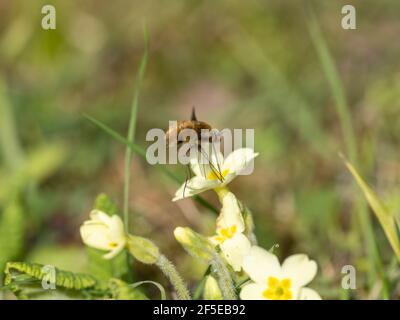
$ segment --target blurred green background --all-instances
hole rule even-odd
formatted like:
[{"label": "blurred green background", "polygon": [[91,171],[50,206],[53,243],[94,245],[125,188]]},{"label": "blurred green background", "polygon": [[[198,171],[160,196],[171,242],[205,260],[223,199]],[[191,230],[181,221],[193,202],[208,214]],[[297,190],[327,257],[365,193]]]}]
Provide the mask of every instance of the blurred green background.
[{"label": "blurred green background", "polygon": [[[255,150],[261,154],[256,160],[254,175],[237,178],[229,187],[253,212],[256,222],[256,233],[261,245],[267,248],[279,243],[276,253],[282,258],[292,253],[305,252],[321,266],[313,286],[325,298],[376,298],[382,296],[382,283],[387,280],[391,299],[400,295],[399,271],[393,260],[394,256],[380,226],[372,215],[366,216],[374,237],[367,237],[356,211],[361,196],[337,153],[342,152],[349,157],[354,142],[358,168],[391,207],[400,209],[400,68],[400,2],[395,0],[333,1],[160,1],[48,1],[0,0],[0,209],[0,266],[10,260],[34,261],[74,271],[87,271],[85,251],[79,235],[79,225],[87,218],[97,194],[105,191],[122,207],[125,147],[85,119],[85,112],[126,136],[136,73],[144,50],[143,27],[147,26],[149,37],[149,61],[141,90],[135,142],[146,148],[145,134],[150,128],[167,128],[169,120],[189,118],[192,105],[196,107],[198,119],[208,122],[216,128],[255,128]],[[189,199],[174,203],[170,202],[177,186],[136,155],[131,168],[130,209],[131,232],[154,239],[192,285],[206,269],[187,255],[174,239],[172,231],[177,226],[189,226],[210,236],[214,232],[215,215]],[[357,291],[341,291],[341,267],[349,263],[357,268]],[[351,3],[357,9],[357,30],[344,30],[341,26],[341,6]],[[53,4],[57,11],[57,30],[43,30],[41,9],[44,4]],[[142,280],[154,279],[167,284],[156,269],[135,263],[135,277]],[[215,193],[207,192],[204,198],[219,206]],[[184,179],[185,167],[168,166]],[[328,49],[332,60],[324,59],[323,49]],[[348,112],[341,116],[340,105],[348,106]],[[328,67],[333,61],[339,77]],[[346,117],[353,135],[346,133]]]}]

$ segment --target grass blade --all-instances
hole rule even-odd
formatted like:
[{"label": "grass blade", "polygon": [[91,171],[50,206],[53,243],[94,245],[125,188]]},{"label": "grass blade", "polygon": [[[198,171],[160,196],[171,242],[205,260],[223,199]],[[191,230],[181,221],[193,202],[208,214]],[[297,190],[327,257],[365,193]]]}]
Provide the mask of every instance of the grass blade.
[{"label": "grass blade", "polygon": [[[322,67],[324,73],[329,85],[335,104],[340,123],[346,151],[349,156],[351,161],[358,164],[358,155],[354,130],[352,124],[352,119],[350,110],[347,101],[344,89],[333,58],[326,43],[314,13],[311,8],[308,20],[307,18],[309,33]],[[355,201],[355,210],[358,222],[357,226],[360,234],[366,245],[367,253],[373,271],[370,275],[369,284],[373,286],[377,274],[382,274],[382,263],[375,239],[372,225],[365,203],[362,199],[358,198]],[[381,275],[383,283],[385,282]]]},{"label": "grass blade", "polygon": [[344,141],[346,148],[346,150],[352,162],[357,163],[357,152],[355,135],[352,124],[352,119],[342,83],[339,76],[335,63],[331,55],[328,47],[321,32],[317,21],[314,14],[310,14],[308,26],[311,39],[316,51],[324,73],[329,85],[336,104],[335,104],[339,118]]},{"label": "grass blade", "polygon": [[[135,134],[137,117],[139,98],[140,89],[141,85],[144,75],[147,63],[148,57],[148,39],[146,30],[144,31],[145,45],[145,50],[140,63],[139,70],[137,74],[132,103],[131,106],[131,112],[127,137],[127,140],[132,143],[134,142],[135,138]],[[127,145],[125,157],[124,180],[123,214],[124,222],[126,232],[129,233],[129,197],[130,177],[130,173],[131,165],[133,154],[133,150]]]},{"label": "grass blade", "polygon": [[390,212],[384,204],[378,197],[375,193],[368,185],[360,175],[351,163],[344,159],[346,165],[348,169],[351,173],[356,181],[358,185],[361,189],[366,199],[376,216],[383,229],[388,240],[392,248],[395,253],[398,260],[400,263],[400,243],[398,235],[396,228],[396,224],[394,215]]}]

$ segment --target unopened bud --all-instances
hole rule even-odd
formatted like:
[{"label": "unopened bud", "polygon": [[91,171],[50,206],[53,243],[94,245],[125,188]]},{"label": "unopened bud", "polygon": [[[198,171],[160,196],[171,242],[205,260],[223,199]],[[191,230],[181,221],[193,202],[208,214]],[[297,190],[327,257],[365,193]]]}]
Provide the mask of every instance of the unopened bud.
[{"label": "unopened bud", "polygon": [[188,253],[195,257],[203,259],[206,261],[210,261],[212,259],[212,255],[214,250],[212,243],[205,237],[197,233],[189,228],[177,227],[174,231],[175,238],[184,248]]},{"label": "unopened bud", "polygon": [[160,253],[158,247],[151,241],[145,238],[137,236],[129,235],[128,240],[128,247],[129,251],[132,255],[135,258],[141,262],[147,264],[154,264],[160,258]]}]

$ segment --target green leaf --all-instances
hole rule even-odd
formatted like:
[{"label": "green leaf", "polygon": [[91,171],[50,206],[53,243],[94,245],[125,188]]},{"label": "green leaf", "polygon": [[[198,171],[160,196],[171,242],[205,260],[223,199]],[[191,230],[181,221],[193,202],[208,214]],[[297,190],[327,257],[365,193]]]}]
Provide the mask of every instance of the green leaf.
[{"label": "green leaf", "polygon": [[18,200],[14,200],[6,207],[2,214],[0,218],[0,270],[4,270],[6,262],[16,258],[19,254],[23,246],[24,232],[26,224],[24,216],[23,210]]},{"label": "green leaf", "polygon": [[106,194],[102,193],[96,197],[95,204],[95,209],[102,211],[110,216],[119,214],[119,211],[117,206]]},{"label": "green leaf", "polygon": [[66,150],[63,144],[47,144],[35,149],[27,155],[21,165],[16,168],[11,174],[7,171],[2,171],[0,174],[0,203],[5,202],[12,198],[31,182],[39,183],[56,171],[64,161],[66,154]]},{"label": "green leaf", "polygon": [[51,273],[55,277],[49,276],[49,266],[34,263],[16,262],[8,262],[4,271],[5,275],[4,283],[19,299],[26,299],[30,298],[30,295],[34,295],[52,292],[55,292],[55,290],[47,289],[43,289],[43,282],[50,278],[54,281],[56,290],[65,290],[64,293],[72,291],[77,291],[76,294],[80,291],[91,290],[97,290],[97,280],[91,275],[76,273],[61,270],[51,266],[53,268]]},{"label": "green leaf", "polygon": [[148,297],[133,285],[130,285],[123,281],[118,279],[112,278],[114,279],[110,279],[109,283],[109,287],[111,291],[111,294],[113,299],[122,300],[148,300]]},{"label": "green leaf", "polygon": [[396,227],[395,217],[393,213],[389,211],[382,201],[378,197],[375,193],[367,184],[360,175],[351,163],[345,160],[345,164],[355,179],[357,183],[363,192],[366,199],[376,216],[383,229],[388,240],[400,263],[400,243]]},{"label": "green leaf", "polygon": [[132,288],[135,288],[142,285],[143,284],[152,284],[157,287],[160,292],[161,297],[161,300],[166,300],[166,293],[164,287],[159,283],[154,281],[146,280],[147,281],[142,281],[131,284]]}]

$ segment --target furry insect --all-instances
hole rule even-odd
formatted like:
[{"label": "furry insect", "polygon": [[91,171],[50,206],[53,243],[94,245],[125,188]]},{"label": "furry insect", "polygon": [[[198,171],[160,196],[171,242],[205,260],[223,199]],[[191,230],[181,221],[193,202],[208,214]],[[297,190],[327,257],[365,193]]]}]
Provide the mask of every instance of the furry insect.
[{"label": "furry insect", "polygon": [[189,143],[189,138],[184,139],[180,137],[180,133],[187,129],[195,131],[197,135],[198,141],[198,145],[200,146],[202,139],[202,135],[201,137],[202,130],[206,130],[211,131],[213,127],[207,123],[202,121],[198,121],[195,114],[195,110],[193,107],[192,112],[191,119],[189,120],[177,121],[177,125],[169,128],[166,132],[166,139],[167,145],[172,147],[175,142],[179,148],[185,143]]},{"label": "furry insect", "polygon": [[[216,153],[216,149],[214,143],[215,136],[212,131],[212,126],[205,122],[197,120],[194,107],[193,109],[190,120],[177,121],[176,125],[169,128],[166,132],[165,139],[166,139],[167,147],[172,147],[176,146],[179,150],[183,145],[191,142],[189,137],[181,137],[180,134],[185,130],[193,130],[197,137],[195,144],[188,148],[198,147],[196,148],[207,162],[214,174],[222,183],[224,179],[221,172],[219,163],[214,164],[210,159],[209,153],[203,149],[202,144],[208,143],[213,148],[212,152]],[[189,164],[188,166],[187,177],[185,183],[185,189],[188,180],[192,177],[191,172]],[[204,175],[206,175],[205,170],[203,166],[204,171]],[[204,134],[204,132],[212,134]]]}]

